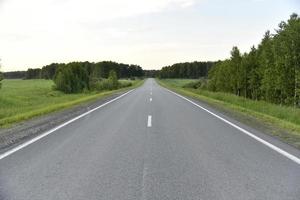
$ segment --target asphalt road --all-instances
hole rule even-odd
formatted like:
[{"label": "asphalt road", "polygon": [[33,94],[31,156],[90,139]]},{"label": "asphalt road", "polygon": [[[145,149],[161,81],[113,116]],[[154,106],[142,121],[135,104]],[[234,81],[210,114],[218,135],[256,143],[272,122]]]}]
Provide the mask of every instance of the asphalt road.
[{"label": "asphalt road", "polygon": [[[104,199],[113,200],[143,200],[150,199],[164,200],[168,199],[189,200],[212,199],[245,200],[249,199],[264,200],[300,200],[300,165],[292,160],[265,145],[187,101],[160,87],[153,79],[149,79],[143,86],[59,129],[29,145],[0,160],[0,199],[11,200],[84,200]],[[227,118],[241,127],[261,136],[296,156],[300,155],[298,151],[277,141],[264,136],[260,133],[231,119]]]}]

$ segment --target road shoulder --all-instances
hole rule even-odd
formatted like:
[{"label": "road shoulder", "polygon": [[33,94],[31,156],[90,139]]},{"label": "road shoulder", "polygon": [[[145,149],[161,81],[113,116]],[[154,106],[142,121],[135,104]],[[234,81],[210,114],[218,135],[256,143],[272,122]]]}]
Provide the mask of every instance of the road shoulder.
[{"label": "road shoulder", "polygon": [[58,111],[48,114],[37,117],[15,124],[8,128],[0,128],[0,154],[5,152],[21,144],[26,141],[31,139],[41,134],[46,131],[51,129],[76,117],[105,103],[127,92],[129,90],[122,90],[107,96],[98,99],[93,101],[82,103],[73,107]]},{"label": "road shoulder", "polygon": [[[299,138],[293,133],[289,131],[275,125],[267,121],[261,119],[256,116],[250,115],[247,113],[243,112],[227,107],[220,103],[213,101],[207,101],[196,94],[192,94],[192,95],[188,92],[184,92],[184,91],[174,87],[172,87],[163,83],[158,80],[159,85],[172,91],[182,95],[186,97],[192,101],[223,117],[224,118],[253,133],[257,136],[277,146],[298,157],[300,157],[300,136]],[[293,138],[292,140],[289,138]]]}]

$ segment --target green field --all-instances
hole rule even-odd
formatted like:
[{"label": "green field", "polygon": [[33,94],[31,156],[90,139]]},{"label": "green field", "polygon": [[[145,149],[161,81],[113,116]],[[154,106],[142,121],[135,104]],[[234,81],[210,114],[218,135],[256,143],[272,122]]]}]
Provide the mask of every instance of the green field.
[{"label": "green field", "polygon": [[[85,102],[91,101],[103,97],[107,96],[119,91],[125,90],[130,88],[125,88],[113,91],[107,91],[99,93],[95,92],[82,93],[76,94],[65,94],[59,91],[52,90],[54,83],[50,80],[2,80],[2,87],[0,90],[0,127],[12,125],[10,124],[48,113],[62,109],[68,108],[75,105]],[[142,81],[132,81],[133,85],[131,88],[136,86],[142,83]],[[121,82],[128,82],[128,80],[121,80]]]},{"label": "green field", "polygon": [[196,89],[188,88],[183,88],[183,86],[190,82],[195,81],[191,79],[162,79],[158,80],[160,84],[181,94],[195,98],[214,106],[243,114],[249,115],[258,119],[258,120],[283,130],[287,130],[282,133],[282,131],[273,131],[272,135],[276,135],[285,141],[299,148],[300,148],[300,109],[298,108],[282,106],[269,103],[262,101],[256,101],[230,94],[218,92],[212,92],[205,90]]}]

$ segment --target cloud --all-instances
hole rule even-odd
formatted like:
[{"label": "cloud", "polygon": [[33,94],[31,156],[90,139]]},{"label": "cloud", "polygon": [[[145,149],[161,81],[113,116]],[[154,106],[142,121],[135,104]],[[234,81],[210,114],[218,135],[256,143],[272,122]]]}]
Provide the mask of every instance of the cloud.
[{"label": "cloud", "polygon": [[12,34],[36,35],[37,38],[41,35],[51,34],[53,37],[61,34],[65,31],[69,31],[69,34],[75,34],[71,31],[76,31],[78,33],[85,31],[83,25],[87,25],[92,26],[113,20],[160,12],[170,9],[182,9],[193,5],[196,0],[113,0],[42,0],[44,1],[38,0],[9,0],[11,1],[6,1],[0,14],[0,22],[1,26],[0,35],[5,33],[5,35]]},{"label": "cloud", "polygon": [[81,0],[73,0],[72,2],[68,1],[61,7],[60,12],[62,15],[67,9],[69,20],[74,20],[84,22],[102,21],[114,19],[123,18],[153,13],[160,12],[170,9],[178,9],[187,7],[192,5],[196,2],[193,0],[125,0],[127,1],[121,0],[100,1],[94,0],[86,0],[84,4]]},{"label": "cloud", "polygon": [[[100,54],[107,55],[104,49],[114,55],[114,50],[124,48],[129,49],[123,44],[119,45],[123,40],[136,32],[141,27],[138,25],[130,25],[128,18],[137,18],[141,15],[149,15],[155,13],[185,9],[196,3],[196,0],[111,0],[28,0],[8,0],[10,1],[0,0],[0,55],[5,66],[26,66],[30,65],[39,66],[48,62],[67,59],[76,59],[87,58],[91,55],[95,57]],[[120,23],[124,19],[128,24],[124,28]]]},{"label": "cloud", "polygon": [[[102,20],[113,19],[122,17],[126,17],[162,11],[170,7],[175,8],[182,8],[190,6],[194,4],[195,0],[123,0],[71,0],[42,0],[44,1],[36,0],[10,0],[6,6],[10,13],[13,11],[18,16],[23,15],[24,19],[25,19],[31,16],[35,16],[37,21],[41,18],[46,18],[57,19],[56,16],[57,16],[61,19],[66,19],[70,21],[81,21]],[[32,17],[31,20],[35,20]]]},{"label": "cloud", "polygon": [[[259,42],[264,31],[277,25],[279,21],[287,18],[294,9],[299,10],[299,0],[281,0],[275,1],[270,4],[271,0],[251,0],[247,1],[233,0],[226,1],[220,0],[84,0],[0,0],[0,56],[3,66],[2,70],[7,71],[37,67],[54,62],[67,62],[77,60],[86,61],[114,60],[122,62],[139,64],[145,67],[157,67],[176,62],[192,60],[200,58],[209,60],[226,58],[232,45],[237,45],[243,49]],[[252,1],[259,1],[259,6]]]}]

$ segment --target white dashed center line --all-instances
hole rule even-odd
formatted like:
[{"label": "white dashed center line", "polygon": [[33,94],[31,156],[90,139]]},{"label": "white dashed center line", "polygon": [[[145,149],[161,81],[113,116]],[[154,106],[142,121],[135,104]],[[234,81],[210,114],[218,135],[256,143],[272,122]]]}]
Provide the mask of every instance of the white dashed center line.
[{"label": "white dashed center line", "polygon": [[152,116],[150,115],[148,115],[147,127],[152,127]]}]

